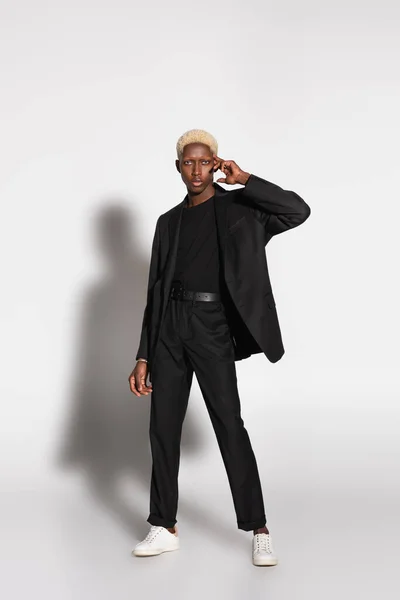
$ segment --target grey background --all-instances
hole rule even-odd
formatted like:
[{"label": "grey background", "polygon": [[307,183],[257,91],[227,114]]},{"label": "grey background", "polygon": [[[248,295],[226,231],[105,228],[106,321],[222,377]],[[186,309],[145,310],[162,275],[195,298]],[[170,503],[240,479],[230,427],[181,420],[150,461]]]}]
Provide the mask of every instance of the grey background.
[{"label": "grey background", "polygon": [[[154,598],[245,598],[309,599],[398,597],[397,556],[399,488],[398,267],[399,8],[396,2],[262,2],[137,4],[123,0],[36,2],[2,0],[0,8],[0,64],[1,330],[1,540],[2,586],[7,597],[23,598],[32,591],[44,598],[131,598],[133,594]],[[196,380],[184,426],[180,479],[179,524],[181,551],[145,560],[130,557],[131,548],[147,533],[150,458],[147,434],[150,398],[134,398],[127,385],[138,343],[152,236],[157,216],[181,200],[186,191],[174,167],[176,139],[192,127],[206,128],[219,139],[219,155],[305,198],[313,213],[305,225],[272,239],[266,253],[287,354],[275,365],[259,355],[237,364],[243,417],[256,453],[264,491],[268,523],[280,561],[275,569],[257,569],[251,565],[251,534],[238,531],[225,471]]]}]

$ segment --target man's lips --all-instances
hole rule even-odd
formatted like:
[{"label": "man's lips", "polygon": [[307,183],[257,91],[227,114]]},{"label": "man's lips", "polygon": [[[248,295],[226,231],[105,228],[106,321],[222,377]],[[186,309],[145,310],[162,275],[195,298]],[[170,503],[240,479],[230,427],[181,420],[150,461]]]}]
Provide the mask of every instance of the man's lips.
[{"label": "man's lips", "polygon": [[196,184],[198,185],[202,183],[202,180],[200,179],[193,179],[191,180],[192,184],[196,185]]}]

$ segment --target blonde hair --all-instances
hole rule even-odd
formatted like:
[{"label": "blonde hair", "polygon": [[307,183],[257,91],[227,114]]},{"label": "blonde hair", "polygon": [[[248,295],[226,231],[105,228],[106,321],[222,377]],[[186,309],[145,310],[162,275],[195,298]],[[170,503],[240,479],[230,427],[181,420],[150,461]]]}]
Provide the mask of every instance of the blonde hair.
[{"label": "blonde hair", "polygon": [[210,147],[210,149],[213,153],[218,154],[218,144],[216,139],[211,134],[204,130],[200,129],[192,129],[185,132],[178,140],[176,146],[177,155],[180,160],[183,152],[184,147],[189,144],[194,143],[202,143]]}]

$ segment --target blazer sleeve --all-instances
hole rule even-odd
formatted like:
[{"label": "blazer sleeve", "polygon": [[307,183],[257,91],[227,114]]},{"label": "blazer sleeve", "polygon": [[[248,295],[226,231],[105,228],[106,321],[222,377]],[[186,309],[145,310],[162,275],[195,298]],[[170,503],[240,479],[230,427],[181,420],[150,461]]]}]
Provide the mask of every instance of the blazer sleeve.
[{"label": "blazer sleeve", "polygon": [[266,233],[272,236],[296,227],[304,222],[310,216],[311,210],[307,203],[296,192],[284,190],[279,186],[251,173],[250,176],[244,187],[241,191],[243,199],[249,204],[255,217],[262,222],[266,230]]},{"label": "blazer sleeve", "polygon": [[156,224],[156,226],[152,244],[151,257],[148,277],[147,300],[143,315],[141,333],[139,345],[136,355],[136,360],[139,358],[143,358],[148,359],[148,318],[151,313],[152,295],[153,288],[158,278],[159,273],[160,255],[160,227],[159,225],[160,217]]}]

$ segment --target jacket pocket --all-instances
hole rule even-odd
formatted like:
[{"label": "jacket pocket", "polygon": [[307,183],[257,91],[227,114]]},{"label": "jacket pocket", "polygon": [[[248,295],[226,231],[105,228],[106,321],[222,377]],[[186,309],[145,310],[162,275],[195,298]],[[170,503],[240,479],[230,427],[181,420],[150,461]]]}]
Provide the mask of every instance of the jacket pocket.
[{"label": "jacket pocket", "polygon": [[240,217],[235,223],[228,228],[229,233],[231,233],[241,226],[246,222],[246,217],[244,216]]}]

